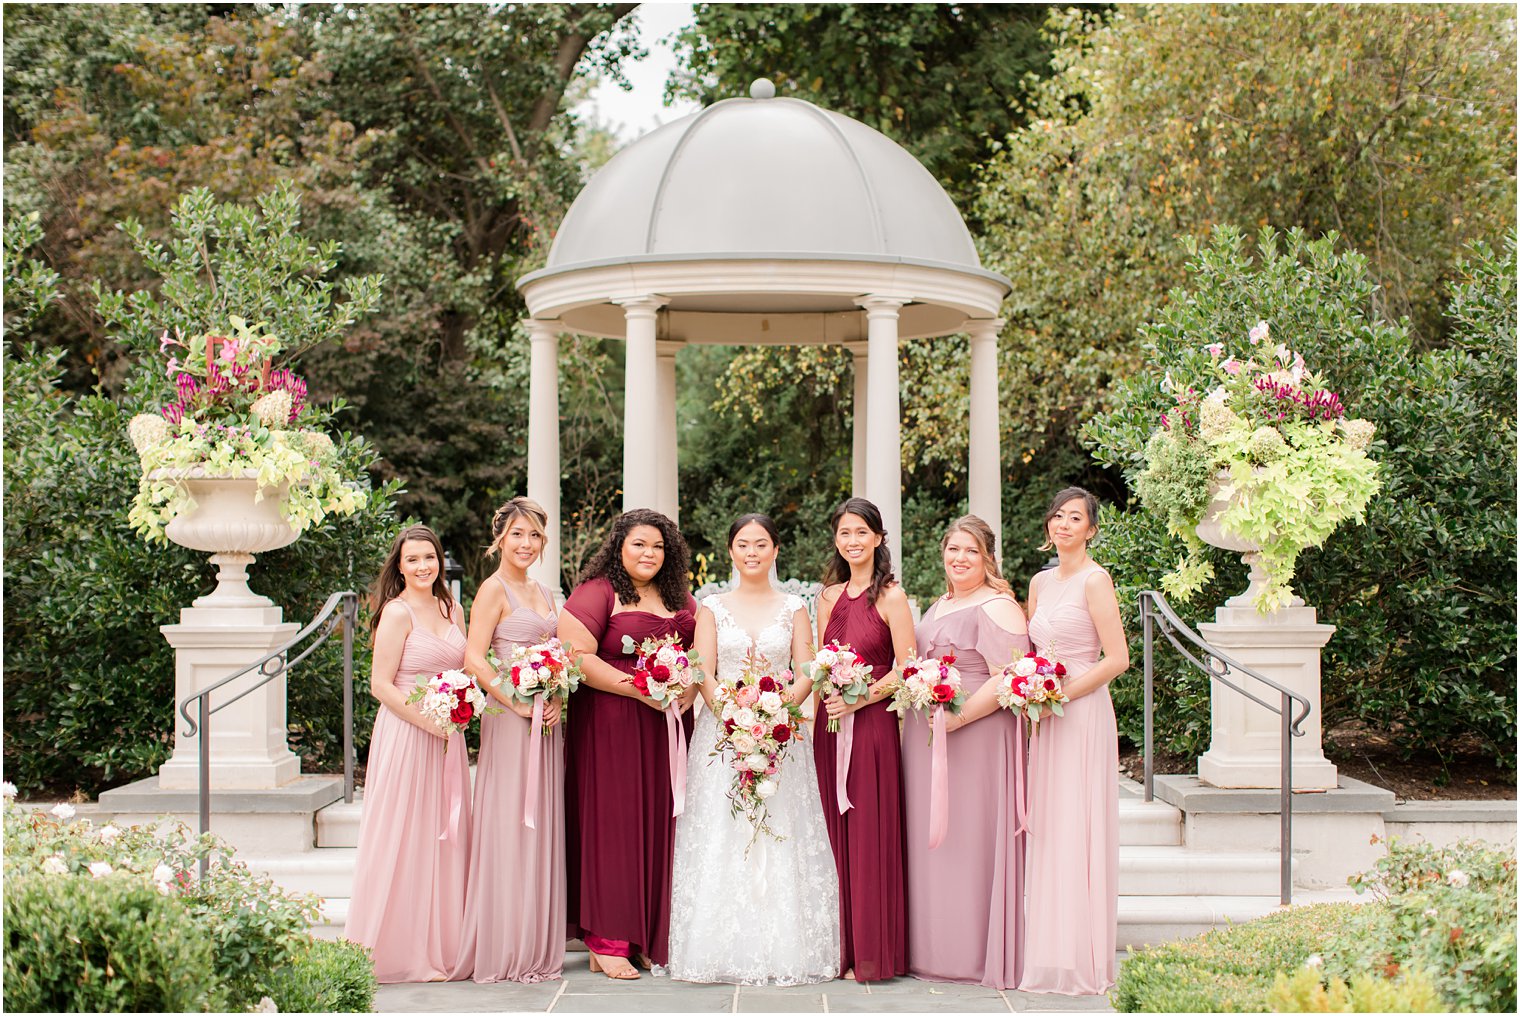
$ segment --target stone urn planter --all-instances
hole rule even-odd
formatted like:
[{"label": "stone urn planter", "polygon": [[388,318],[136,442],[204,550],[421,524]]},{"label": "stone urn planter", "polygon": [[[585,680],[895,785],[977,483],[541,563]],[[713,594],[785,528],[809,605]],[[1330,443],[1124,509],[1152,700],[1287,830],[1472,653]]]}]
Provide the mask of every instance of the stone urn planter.
[{"label": "stone urn planter", "polygon": [[151,479],[177,482],[194,501],[194,507],[179,514],[165,526],[165,535],[176,544],[210,554],[210,562],[218,567],[216,590],[194,601],[196,607],[229,608],[264,608],[274,606],[271,600],[252,591],[247,584],[247,568],[255,561],[255,555],[284,547],[296,541],[300,533],[283,517],[280,507],[288,489],[288,483],[260,488],[255,471],[249,470],[238,476],[208,476],[202,467],[158,470],[151,474]]},{"label": "stone urn planter", "polygon": [[[1196,535],[1205,543],[1216,548],[1239,553],[1249,570],[1249,585],[1243,592],[1226,600],[1226,607],[1254,607],[1257,597],[1267,585],[1267,575],[1260,562],[1261,547],[1257,543],[1225,532],[1218,520],[1220,515],[1238,501],[1238,491],[1226,497],[1220,492],[1230,478],[1227,473],[1221,473],[1210,485],[1212,499],[1195,529]],[[1295,593],[1286,605],[1290,607],[1301,607],[1305,603]]]}]

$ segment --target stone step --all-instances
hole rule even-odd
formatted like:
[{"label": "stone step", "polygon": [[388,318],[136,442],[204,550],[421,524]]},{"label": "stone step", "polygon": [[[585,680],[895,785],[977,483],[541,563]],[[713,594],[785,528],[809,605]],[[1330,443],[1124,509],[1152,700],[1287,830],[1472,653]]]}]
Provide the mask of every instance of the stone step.
[{"label": "stone step", "polygon": [[1119,860],[1119,891],[1122,896],[1262,896],[1275,898],[1278,894],[1280,874],[1278,853],[1270,851],[1207,851],[1175,845],[1121,845]]},{"label": "stone step", "polygon": [[[1158,944],[1199,934],[1212,928],[1243,923],[1281,910],[1276,896],[1128,896],[1120,895],[1118,902],[1118,922],[1117,945],[1120,950]],[[1369,897],[1359,897],[1349,888],[1326,890],[1293,890],[1293,906],[1301,906],[1329,902],[1365,902]]]},{"label": "stone step", "polygon": [[[1277,897],[1279,871],[1276,853],[1264,851],[1206,851],[1174,845],[1141,845],[1121,845],[1119,863],[1119,888],[1122,896],[1180,896]],[[251,868],[268,873],[275,881],[291,890],[314,893],[325,898],[345,898],[350,896],[357,850],[352,847],[330,847],[275,857],[245,859]]]},{"label": "stone step", "polygon": [[[1121,845],[1179,845],[1184,841],[1181,811],[1158,800],[1147,803],[1140,799],[1123,796],[1119,800],[1120,839]],[[362,812],[362,798],[357,797],[351,805],[340,801],[324,808],[316,813],[316,847],[321,848],[353,847],[357,845],[360,819]]]}]

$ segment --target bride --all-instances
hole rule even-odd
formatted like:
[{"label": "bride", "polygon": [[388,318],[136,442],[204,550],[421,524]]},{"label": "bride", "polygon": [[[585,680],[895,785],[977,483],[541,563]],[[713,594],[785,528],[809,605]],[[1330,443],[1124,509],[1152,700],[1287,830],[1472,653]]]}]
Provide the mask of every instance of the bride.
[{"label": "bride", "polygon": [[[713,710],[718,683],[736,679],[750,653],[772,675],[811,660],[813,653],[810,621],[802,599],[776,591],[769,578],[779,548],[775,523],[765,515],[748,513],[732,524],[727,541],[739,582],[732,592],[707,598],[698,614],[694,642],[707,672],[702,692],[705,705],[692,733],[684,814],[677,820],[667,974],[677,979],[700,982],[791,985],[831,980],[839,974],[838,884],[810,750],[794,743],[782,759],[777,789],[765,807],[769,827],[780,839],[755,834],[744,814],[732,815],[727,795],[733,773],[722,756],[710,756],[719,734]],[[800,674],[789,695],[800,706],[811,693],[811,681]]]}]

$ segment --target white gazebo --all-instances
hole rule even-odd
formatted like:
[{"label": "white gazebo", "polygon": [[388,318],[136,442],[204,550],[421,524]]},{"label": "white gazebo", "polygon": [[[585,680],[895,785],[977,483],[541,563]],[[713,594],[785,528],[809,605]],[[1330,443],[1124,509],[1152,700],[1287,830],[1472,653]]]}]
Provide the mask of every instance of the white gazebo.
[{"label": "white gazebo", "polygon": [[[1011,288],[1006,278],[982,268],[971,237],[955,206],[930,173],[909,153],[875,129],[802,100],[775,97],[773,84],[761,78],[746,97],[724,100],[652,132],[616,155],[584,188],[561,223],[546,266],[520,279],[532,342],[527,492],[560,518],[560,483],[557,339],[563,332],[626,340],[623,509],[648,506],[678,518],[675,354],[684,344],[843,344],[854,354],[853,490],[881,508],[896,567],[901,567],[901,477],[898,340],[964,333],[970,335],[969,509],[1001,532],[996,340],[1001,302]],[[560,548],[556,525],[536,576],[553,588],[559,586]],[[735,510],[767,510],[767,505],[735,505]]]}]

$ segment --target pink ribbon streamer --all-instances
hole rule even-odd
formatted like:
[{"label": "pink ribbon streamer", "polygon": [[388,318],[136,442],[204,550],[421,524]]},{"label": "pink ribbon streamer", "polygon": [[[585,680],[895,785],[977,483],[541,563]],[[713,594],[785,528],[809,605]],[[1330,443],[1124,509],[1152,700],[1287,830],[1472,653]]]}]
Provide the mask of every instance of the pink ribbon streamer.
[{"label": "pink ribbon streamer", "polygon": [[541,763],[541,757],[544,749],[543,726],[544,698],[541,694],[535,696],[532,715],[528,751],[528,762],[527,781],[522,820],[524,826],[536,832],[536,822]]},{"label": "pink ribbon streamer", "polygon": [[1025,771],[1025,755],[1028,743],[1024,733],[1024,725],[1021,718],[1015,717],[1016,734],[1014,752],[1014,790],[1013,795],[1014,821],[1013,836],[1028,832],[1027,779]]},{"label": "pink ribbon streamer", "polygon": [[683,727],[681,721],[679,708],[671,707],[664,710],[667,720],[669,747],[669,763],[671,790],[673,799],[672,817],[679,817],[683,814],[686,789],[686,777],[687,761]]},{"label": "pink ribbon streamer", "polygon": [[943,842],[948,828],[948,766],[945,709],[941,706],[935,706],[932,719],[930,825],[929,848],[935,849]]},{"label": "pink ribbon streamer", "polygon": [[464,803],[469,791],[469,775],[466,746],[462,734],[454,734],[452,738],[457,738],[457,743],[452,744],[454,752],[445,755],[444,789],[446,806],[449,810],[449,817],[444,830],[438,837],[438,841],[451,841],[458,835]]},{"label": "pink ribbon streamer", "polygon": [[836,743],[836,799],[839,814],[843,814],[853,807],[847,793],[847,785],[853,745],[854,713],[844,715],[840,722],[840,729]]}]

